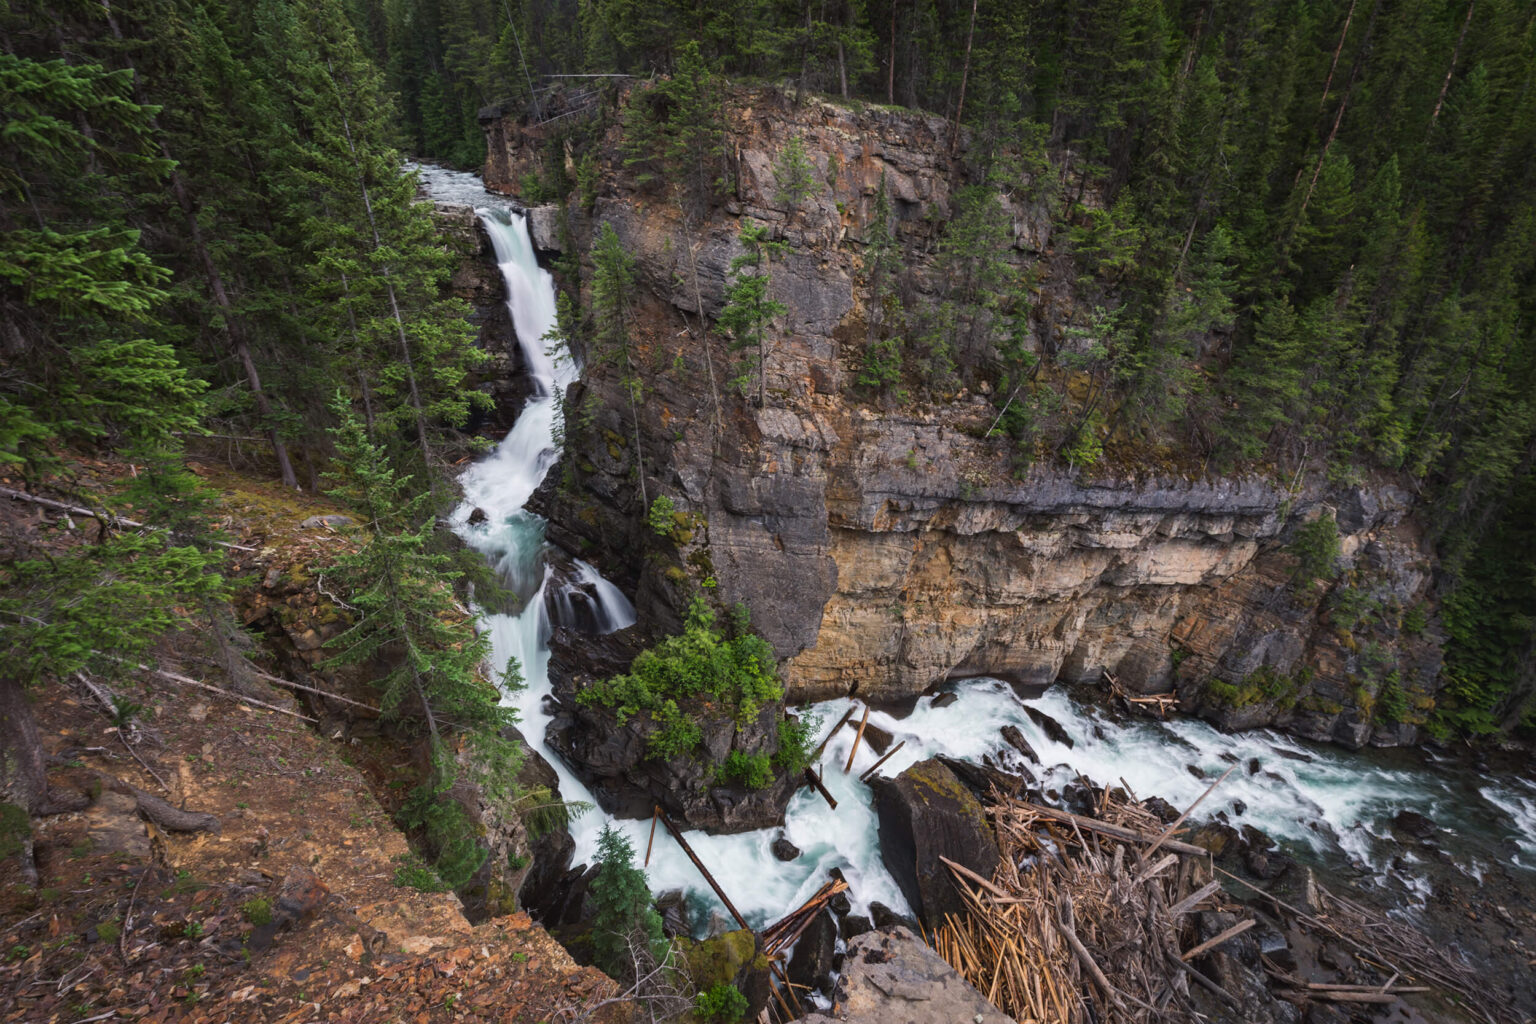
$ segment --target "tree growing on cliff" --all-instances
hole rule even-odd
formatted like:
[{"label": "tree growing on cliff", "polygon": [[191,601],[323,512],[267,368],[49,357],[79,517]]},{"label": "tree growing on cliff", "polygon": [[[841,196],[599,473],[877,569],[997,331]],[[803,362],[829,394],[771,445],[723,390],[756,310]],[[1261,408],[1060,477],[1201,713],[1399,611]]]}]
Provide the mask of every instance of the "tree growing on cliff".
[{"label": "tree growing on cliff", "polygon": [[690,214],[707,208],[722,190],[726,172],[724,160],[726,140],[721,109],[722,83],[712,72],[697,43],[691,40],[680,49],[672,75],[653,84],[635,88],[624,113],[624,162],[642,185],[658,180],[681,189]]},{"label": "tree growing on cliff", "polygon": [[621,382],[630,407],[634,441],[643,507],[649,507],[644,468],[642,441],[638,411],[644,385],[632,355],[630,327],[632,322],[631,297],[634,286],[634,259],[626,250],[610,223],[605,221],[593,241],[591,251],[593,270],[592,285],[593,347],[596,358],[623,363]]},{"label": "tree growing on cliff", "polygon": [[815,168],[808,157],[803,141],[796,133],[789,140],[776,158],[773,169],[775,188],[775,201],[789,209],[791,213],[818,189],[814,174]]},{"label": "tree growing on cliff", "polygon": [[770,296],[771,282],[769,263],[771,257],[787,250],[787,244],[772,240],[766,226],[747,222],[743,226],[737,238],[745,250],[731,261],[730,268],[733,279],[725,293],[725,304],[718,317],[718,324],[728,332],[733,350],[754,350],[756,357],[755,371],[750,361],[739,364],[737,376],[730,383],[745,396],[752,390],[752,379],[755,372],[757,387],[757,405],[762,408],[766,403],[766,377],[767,363],[773,347],[772,326],[774,319],[786,312],[788,307]]}]

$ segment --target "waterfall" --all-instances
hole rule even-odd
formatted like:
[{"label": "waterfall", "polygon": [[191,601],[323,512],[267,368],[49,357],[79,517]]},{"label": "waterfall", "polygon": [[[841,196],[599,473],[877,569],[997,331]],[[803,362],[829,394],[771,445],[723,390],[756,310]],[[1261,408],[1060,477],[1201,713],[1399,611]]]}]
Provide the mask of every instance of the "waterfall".
[{"label": "waterfall", "polygon": [[[1083,775],[1101,785],[1128,784],[1139,797],[1159,796],[1185,807],[1228,767],[1240,765],[1201,810],[1266,830],[1296,854],[1348,865],[1368,878],[1422,901],[1425,883],[1414,854],[1393,842],[1389,822],[1400,809],[1418,809],[1454,832],[1460,845],[1454,866],[1475,878],[1493,862],[1536,870],[1536,784],[1524,779],[1465,778],[1402,754],[1349,754],[1264,731],[1226,735],[1197,720],[1120,720],[1071,700],[1060,687],[1026,703],[1003,681],[967,681],[946,709],[924,697],[906,718],[875,710],[869,719],[907,745],[881,769],[888,777],[935,753],[976,761],[1012,756],[997,734],[1004,724],[1018,727],[1045,765],[1033,768],[1046,790],[1059,789]],[[583,623],[595,633],[624,628],[635,621],[634,607],[590,565],[574,559],[572,574],[559,580],[544,558],[544,520],[523,508],[556,459],[561,397],[580,369],[549,337],[556,320],[551,276],[538,266],[523,216],[503,209],[479,210],[506,281],[509,307],[536,390],[496,452],[473,465],[461,478],[465,499],[451,518],[461,537],[490,561],[524,600],[520,613],[486,615],[497,668],[518,659],[526,685],[505,698],[518,711],[525,740],[555,769],[563,798],[596,804],[590,793],[545,743],[550,629],[555,622]],[[690,833],[688,840],[749,921],[760,926],[809,898],[834,866],[844,873],[860,913],[874,900],[905,913],[908,904],[882,863],[870,788],[857,778],[877,757],[867,745],[860,749],[850,774],[842,772],[854,737],[846,728],[825,748],[825,784],[839,803],[835,814],[814,791],[803,789],[789,803],[783,832],[803,852],[794,862],[779,863],[770,852],[777,828],[727,837]],[[700,910],[715,906],[697,871],[670,839],[658,835],[648,873],[653,890],[685,889]],[[572,821],[576,864],[591,860],[606,816],[595,808]],[[485,197],[473,176],[435,171],[430,186],[463,190],[443,197],[461,199],[472,183],[478,203]],[[1075,741],[1070,747],[1052,740],[1027,714],[1025,703],[1055,718]],[[638,851],[646,848],[649,821],[612,821]],[[827,725],[839,718],[847,701],[832,701],[813,708]],[[485,511],[483,522],[468,522],[475,508]]]}]

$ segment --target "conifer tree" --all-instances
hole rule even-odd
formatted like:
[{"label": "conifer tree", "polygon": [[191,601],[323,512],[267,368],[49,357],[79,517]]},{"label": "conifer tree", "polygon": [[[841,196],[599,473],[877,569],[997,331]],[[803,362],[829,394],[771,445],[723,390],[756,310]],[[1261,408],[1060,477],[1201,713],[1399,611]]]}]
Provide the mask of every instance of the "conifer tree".
[{"label": "conifer tree", "polygon": [[[730,336],[733,350],[753,349],[756,357],[757,406],[766,406],[766,380],[768,360],[773,348],[772,322],[788,310],[785,305],[771,297],[770,257],[783,251],[785,243],[773,241],[766,226],[748,222],[743,225],[737,237],[744,250],[730,262],[730,271],[733,277],[725,292],[725,304],[718,317],[718,323]],[[749,362],[741,365],[732,383],[744,396],[750,391],[754,370]]]}]

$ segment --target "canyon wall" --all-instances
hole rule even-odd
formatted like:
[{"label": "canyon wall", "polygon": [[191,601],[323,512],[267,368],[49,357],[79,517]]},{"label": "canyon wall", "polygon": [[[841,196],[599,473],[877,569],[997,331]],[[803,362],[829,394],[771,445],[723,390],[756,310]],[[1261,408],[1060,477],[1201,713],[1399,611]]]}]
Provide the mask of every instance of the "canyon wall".
[{"label": "canyon wall", "polygon": [[[729,98],[729,195],[706,212],[686,212],[671,192],[637,185],[625,162],[618,118],[593,123],[597,172],[590,192],[529,211],[537,246],[566,267],[561,284],[590,298],[590,241],[606,222],[634,260],[630,354],[588,353],[585,381],[572,392],[567,456],[539,496],[554,541],[595,562],[635,596],[643,630],[673,629],[692,594],[743,603],[783,661],[791,699],[822,699],[856,690],[871,699],[901,699],[958,676],[995,675],[1024,684],[1101,681],[1107,672],[1132,693],[1177,690],[1184,706],[1229,727],[1274,723],[1303,735],[1356,745],[1412,742],[1433,703],[1440,661],[1427,599],[1432,557],[1414,522],[1412,496],[1385,477],[1337,486],[1305,479],[1223,478],[1121,467],[1094,474],[1041,464],[1019,476],[1002,441],[986,438],[997,408],[987,395],[961,391],[942,403],[879,407],[854,387],[866,335],[865,239],[882,180],[889,191],[909,303],[929,302],[939,289],[937,252],[954,190],[974,180],[962,135],[952,155],[947,121],[920,113],[808,100],[797,107],[775,90],[736,90]],[[767,362],[764,406],[725,386],[739,358],[709,326],[721,309],[741,226],[759,222],[789,248],[771,262],[771,295],[785,306]],[[1003,197],[1014,265],[1035,271],[1030,344],[1061,349],[1088,342],[1063,329],[1074,309],[1076,270],[1053,250],[1048,206],[1023,193]],[[487,186],[515,197],[522,182],[559,177],[551,129],[504,116],[488,121]],[[1320,517],[1335,523],[1342,553],[1334,582],[1298,578],[1297,531]],[[814,165],[815,193],[795,205],[777,198],[773,161],[797,137]],[[660,517],[650,514],[658,497],[672,502]]]}]

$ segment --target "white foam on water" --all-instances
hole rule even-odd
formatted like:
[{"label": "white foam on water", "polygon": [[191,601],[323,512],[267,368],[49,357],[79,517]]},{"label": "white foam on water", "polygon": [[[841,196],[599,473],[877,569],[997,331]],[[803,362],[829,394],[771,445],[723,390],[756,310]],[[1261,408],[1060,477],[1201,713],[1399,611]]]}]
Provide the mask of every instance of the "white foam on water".
[{"label": "white foam on water", "polygon": [[[1340,855],[1380,878],[1392,870],[1409,890],[1427,896],[1428,886],[1408,855],[1393,869],[1389,822],[1399,810],[1413,809],[1442,824],[1459,821],[1468,799],[1432,768],[1407,771],[1365,766],[1351,754],[1308,746],[1269,730],[1227,735],[1195,719],[1114,721],[1055,688],[1029,703],[1057,721],[1074,741],[1070,747],[1051,739],[1027,714],[1024,702],[1002,681],[982,679],[962,684],[952,705],[936,709],[927,697],[905,718],[874,710],[869,720],[906,745],[880,769],[888,777],[936,753],[976,762],[989,754],[1014,757],[997,734],[1002,725],[1016,725],[1042,759],[1041,784],[1058,789],[1082,775],[1100,786],[1127,785],[1137,797],[1160,796],[1181,809],[1194,802],[1218,775],[1237,766],[1196,817],[1225,810],[1235,825],[1250,823],[1281,840],[1323,855]],[[552,577],[543,560],[544,520],[523,508],[556,459],[561,397],[580,369],[547,337],[555,324],[554,284],[537,262],[523,216],[503,209],[479,210],[507,284],[508,302],[536,391],[497,450],[461,476],[465,499],[451,520],[466,542],[486,555],[525,601],[521,613],[484,616],[498,667],[516,659],[527,685],[505,697],[520,715],[525,739],[555,769],[564,799],[591,802],[591,794],[545,743],[550,627],[544,597]],[[822,764],[825,785],[839,803],[835,812],[809,787],[798,792],[788,806],[783,832],[803,853],[792,863],[780,863],[770,850],[778,828],[725,837],[688,832],[687,839],[741,912],[758,927],[808,899],[835,866],[849,879],[853,904],[862,912],[875,900],[905,914],[911,908],[881,861],[871,791],[857,776],[877,760],[876,750],[864,744],[844,774],[855,731],[845,728],[828,742]],[[1485,785],[1480,796],[1505,816],[1526,868],[1536,865],[1536,785],[1520,779]],[[715,904],[697,870],[664,831],[655,836],[648,875],[653,890],[685,889],[700,903]],[[629,600],[587,563],[576,561],[577,579],[596,595],[600,628],[620,630],[636,620]],[[576,863],[591,861],[606,815],[595,809],[572,821]],[[430,187],[471,195],[479,180],[439,169],[421,170]],[[613,821],[642,858],[650,838],[650,822]],[[846,700],[817,705],[826,729],[847,709]],[[487,515],[478,526],[467,523],[475,507]]]}]

